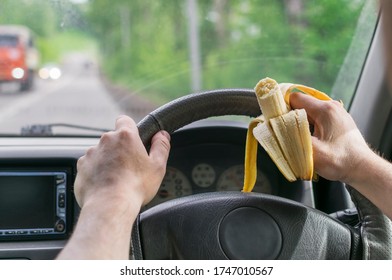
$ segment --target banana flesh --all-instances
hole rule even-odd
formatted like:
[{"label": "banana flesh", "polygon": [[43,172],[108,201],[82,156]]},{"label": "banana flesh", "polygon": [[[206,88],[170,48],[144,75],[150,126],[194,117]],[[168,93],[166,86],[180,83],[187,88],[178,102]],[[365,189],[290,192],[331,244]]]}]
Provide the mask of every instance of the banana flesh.
[{"label": "banana flesh", "polygon": [[258,142],[264,148],[285,178],[289,181],[294,181],[298,179],[305,180],[311,180],[313,176],[313,157],[311,136],[306,111],[302,109],[291,110],[289,103],[290,94],[297,91],[311,95],[321,100],[332,100],[328,95],[312,88],[301,85],[285,84],[279,84],[274,80],[270,78],[266,78],[259,81],[255,88],[255,93],[263,115],[253,120],[249,126],[247,136],[245,156],[245,176],[243,190],[245,192],[249,192],[253,189],[257,176],[256,172],[257,150]]},{"label": "banana flesh", "polygon": [[255,91],[259,105],[266,120],[280,116],[287,113],[289,109],[285,102],[285,101],[278,84],[275,80],[269,78],[265,78],[258,83],[255,88]]}]

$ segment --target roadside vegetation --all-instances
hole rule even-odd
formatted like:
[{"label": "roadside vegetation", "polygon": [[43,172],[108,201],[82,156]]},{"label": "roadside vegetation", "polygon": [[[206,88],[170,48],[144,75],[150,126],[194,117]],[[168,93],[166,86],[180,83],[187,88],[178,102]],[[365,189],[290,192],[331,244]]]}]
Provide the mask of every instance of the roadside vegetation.
[{"label": "roadside vegetation", "polygon": [[[262,77],[269,76],[281,81],[288,81],[306,84],[324,91],[348,103],[356,82],[348,79],[356,79],[358,75],[346,76],[340,85],[336,96],[332,91],[334,82],[343,63],[355,31],[360,13],[364,5],[370,5],[364,0],[315,1],[301,0],[198,0],[196,5],[200,55],[197,59],[201,69],[201,77],[196,90],[201,89],[252,87]],[[191,20],[187,12],[189,1],[183,0],[157,1],[133,0],[134,1],[120,0],[114,1],[96,0],[91,2],[87,18],[98,41],[105,64],[104,70],[111,79],[118,81],[139,93],[166,101],[193,91],[191,72],[189,28]],[[360,41],[367,45],[367,38],[360,38],[354,47],[360,48]],[[361,64],[354,69],[347,69],[351,74],[360,71]],[[367,53],[365,49],[355,54],[359,56]],[[371,27],[373,21],[368,19]]]}]

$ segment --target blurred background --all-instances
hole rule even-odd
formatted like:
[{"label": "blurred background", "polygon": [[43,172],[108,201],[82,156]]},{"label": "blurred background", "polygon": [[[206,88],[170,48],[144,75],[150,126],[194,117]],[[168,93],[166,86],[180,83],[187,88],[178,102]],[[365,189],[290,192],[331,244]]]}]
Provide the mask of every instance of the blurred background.
[{"label": "blurred background", "polygon": [[[376,25],[378,9],[375,1],[357,0],[208,0],[168,0],[164,1],[144,0],[0,0],[0,25],[21,25],[31,30],[39,59],[35,72],[36,78],[31,90],[22,94],[19,87],[10,83],[0,83],[0,132],[19,133],[20,127],[37,122],[69,122],[92,126],[111,126],[112,117],[120,113],[126,113],[138,120],[145,114],[160,105],[177,97],[197,91],[221,88],[253,88],[259,79],[268,76],[280,82],[293,82],[309,85],[325,92],[349,105]],[[37,92],[41,97],[30,97]]]}]

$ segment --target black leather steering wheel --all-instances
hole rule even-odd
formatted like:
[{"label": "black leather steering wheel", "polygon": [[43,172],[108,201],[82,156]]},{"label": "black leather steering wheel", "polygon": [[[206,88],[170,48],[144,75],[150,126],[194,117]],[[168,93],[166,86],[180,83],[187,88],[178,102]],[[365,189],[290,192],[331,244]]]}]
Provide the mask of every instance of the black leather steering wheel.
[{"label": "black leather steering wheel", "polygon": [[[225,192],[207,193],[176,199],[158,205],[140,214],[134,226],[132,233],[133,254],[136,259],[392,259],[392,231],[391,222],[382,212],[355,190],[348,187],[359,214],[360,226],[355,229],[336,220],[322,212],[293,201],[274,196],[256,193]],[[147,148],[151,137],[160,130],[165,130],[171,133],[189,123],[212,116],[241,115],[255,117],[261,114],[253,89],[225,89],[192,94],[175,100],[159,108],[148,115],[138,123],[140,137]]]}]

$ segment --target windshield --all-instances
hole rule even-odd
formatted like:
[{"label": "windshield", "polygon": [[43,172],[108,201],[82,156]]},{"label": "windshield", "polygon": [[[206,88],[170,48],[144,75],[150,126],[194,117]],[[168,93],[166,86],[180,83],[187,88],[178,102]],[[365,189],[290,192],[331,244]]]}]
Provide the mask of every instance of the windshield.
[{"label": "windshield", "polygon": [[[103,130],[113,128],[114,120],[119,114],[126,114],[138,121],[150,111],[173,99],[193,92],[222,88],[253,88],[259,79],[268,76],[280,82],[300,83],[319,89],[348,105],[353,95],[372,37],[377,19],[377,6],[373,1],[359,0],[318,1],[302,0],[168,0],[164,1],[148,0],[1,0],[0,7],[0,133],[6,135],[58,134],[83,135],[100,134]],[[16,30],[15,36],[25,36],[29,44],[21,50],[10,49],[12,37],[6,33],[11,29]],[[96,131],[84,129],[78,126],[101,129]],[[37,124],[50,126],[32,126]]]},{"label": "windshield", "polygon": [[18,43],[18,39],[17,36],[9,35],[4,35],[0,34],[0,48],[3,47],[16,47]]}]

